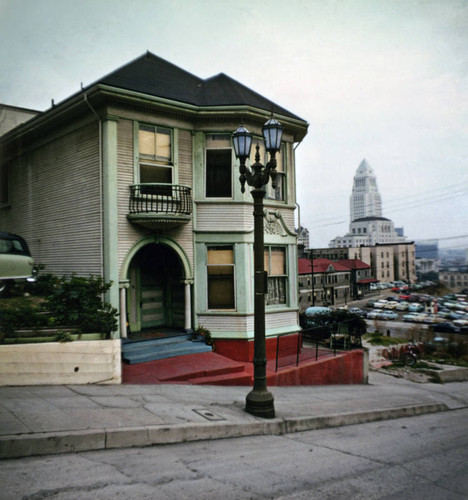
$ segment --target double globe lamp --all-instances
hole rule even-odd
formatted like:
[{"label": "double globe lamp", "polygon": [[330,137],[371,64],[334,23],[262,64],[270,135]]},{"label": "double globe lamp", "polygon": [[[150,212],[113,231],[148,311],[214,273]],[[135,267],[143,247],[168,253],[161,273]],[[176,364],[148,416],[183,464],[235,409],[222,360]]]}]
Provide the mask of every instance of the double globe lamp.
[{"label": "double globe lamp", "polygon": [[263,227],[264,211],[263,202],[266,192],[265,188],[271,176],[273,189],[277,188],[276,153],[280,150],[283,128],[276,119],[271,118],[263,126],[262,131],[266,150],[271,157],[265,167],[260,161],[259,144],[256,145],[255,163],[248,168],[246,161],[250,156],[252,141],[252,135],[242,124],[233,134],[233,144],[236,157],[240,160],[240,175],[241,191],[245,193],[245,182],[253,188],[251,192],[254,202],[254,292],[255,296],[254,307],[254,381],[253,388],[246,397],[246,411],[253,415],[264,418],[275,418],[274,397],[267,389],[266,378],[266,367],[267,363],[265,337],[265,296],[268,290],[267,277],[264,267],[264,231]]}]

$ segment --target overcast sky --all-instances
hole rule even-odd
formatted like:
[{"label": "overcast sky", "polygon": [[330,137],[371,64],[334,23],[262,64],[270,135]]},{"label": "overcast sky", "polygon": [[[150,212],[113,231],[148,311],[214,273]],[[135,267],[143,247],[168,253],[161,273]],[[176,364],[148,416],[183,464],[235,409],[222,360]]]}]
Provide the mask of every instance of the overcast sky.
[{"label": "overcast sky", "polygon": [[309,229],[312,247],[327,247],[329,240],[348,231],[349,203],[354,173],[364,157],[374,169],[383,203],[383,215],[393,220],[396,227],[404,226],[406,236],[412,240],[439,238],[441,247],[468,247],[468,0],[115,0],[0,0],[0,103],[44,110],[75,92],[149,50],[155,54],[204,79],[223,72],[308,121],[309,133],[297,149],[298,195],[301,224]]}]

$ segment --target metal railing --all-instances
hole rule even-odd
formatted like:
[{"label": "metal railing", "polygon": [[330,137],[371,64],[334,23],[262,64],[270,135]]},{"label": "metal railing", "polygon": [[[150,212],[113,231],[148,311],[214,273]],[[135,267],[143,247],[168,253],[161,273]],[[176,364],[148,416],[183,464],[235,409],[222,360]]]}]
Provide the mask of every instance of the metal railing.
[{"label": "metal railing", "polygon": [[[336,356],[337,350],[337,346],[333,347],[318,338],[314,340],[309,338],[306,342],[304,339],[303,333],[311,333],[307,330],[296,333],[282,334],[277,337],[275,368],[276,373],[281,368],[297,366],[305,362],[316,361],[320,358],[328,356]],[[297,339],[293,339],[295,335],[297,335]]]},{"label": "metal railing", "polygon": [[191,188],[186,186],[170,184],[155,183],[149,184],[138,184],[130,186],[129,214],[147,214],[151,213],[160,214],[169,214],[192,215],[193,206]]},{"label": "metal railing", "polygon": [[[299,333],[289,333],[278,335],[276,347],[276,372],[280,368],[291,366],[298,366],[304,362],[313,360],[317,361],[320,358],[328,356],[336,356],[338,352],[346,350],[358,349],[362,349],[361,332],[355,327],[354,320],[348,320],[332,325],[314,326],[307,328],[303,328]],[[292,337],[297,335],[297,340]]]}]

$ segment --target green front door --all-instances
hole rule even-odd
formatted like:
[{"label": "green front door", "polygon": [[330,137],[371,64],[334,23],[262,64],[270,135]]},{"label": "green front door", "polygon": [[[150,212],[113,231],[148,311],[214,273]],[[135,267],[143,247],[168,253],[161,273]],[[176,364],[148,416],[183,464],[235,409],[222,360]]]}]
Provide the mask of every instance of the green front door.
[{"label": "green front door", "polygon": [[129,324],[131,332],[137,332],[143,329],[163,327],[184,327],[183,313],[184,309],[184,304],[182,276],[182,269],[176,254],[169,248],[162,245],[150,244],[138,252],[131,263],[129,272],[130,286],[128,297]]}]

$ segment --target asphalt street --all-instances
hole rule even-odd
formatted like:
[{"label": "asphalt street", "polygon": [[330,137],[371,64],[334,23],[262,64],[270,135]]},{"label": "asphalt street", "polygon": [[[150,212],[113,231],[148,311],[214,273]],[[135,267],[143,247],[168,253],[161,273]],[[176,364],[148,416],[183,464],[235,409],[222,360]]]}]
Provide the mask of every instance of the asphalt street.
[{"label": "asphalt street", "polygon": [[103,500],[126,499],[143,499],[240,500],[244,499],[397,500],[405,499],[426,500],[459,500],[468,497],[468,408],[435,414],[276,436],[260,436],[120,450],[110,450],[1,461],[0,469],[1,499],[6,500],[24,499],[85,500],[92,498]]}]

